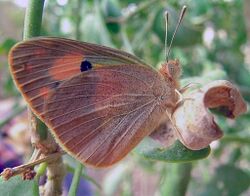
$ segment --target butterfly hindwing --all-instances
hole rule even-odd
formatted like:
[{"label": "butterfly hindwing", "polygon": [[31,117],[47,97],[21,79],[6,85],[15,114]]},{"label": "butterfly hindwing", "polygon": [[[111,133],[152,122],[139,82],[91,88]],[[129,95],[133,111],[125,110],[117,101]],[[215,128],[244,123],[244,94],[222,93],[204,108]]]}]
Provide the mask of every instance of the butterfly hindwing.
[{"label": "butterfly hindwing", "polygon": [[55,91],[51,95],[47,101],[45,110],[46,122],[54,133],[55,137],[64,148],[80,161],[87,164],[99,167],[108,166],[120,160],[138,144],[145,136],[150,134],[158,124],[159,118],[165,112],[165,108],[158,104],[158,97],[154,94],[155,86],[163,88],[163,81],[156,71],[153,71],[148,67],[136,65],[122,65],[118,66],[107,66],[84,72],[66,81]]}]

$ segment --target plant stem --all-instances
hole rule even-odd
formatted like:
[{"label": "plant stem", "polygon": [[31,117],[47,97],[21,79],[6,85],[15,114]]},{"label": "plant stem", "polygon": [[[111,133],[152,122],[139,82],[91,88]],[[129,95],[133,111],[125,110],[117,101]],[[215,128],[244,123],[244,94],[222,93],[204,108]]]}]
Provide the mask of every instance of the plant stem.
[{"label": "plant stem", "polygon": [[231,134],[233,135],[231,135],[227,134],[229,135],[224,135],[222,139],[220,140],[223,142],[238,142],[243,145],[244,144],[250,144],[250,138],[248,137],[241,136],[235,135]]},{"label": "plant stem", "polygon": [[[59,156],[55,157],[50,161],[47,161],[48,165],[47,166],[47,181],[44,187],[42,195],[51,195],[58,196],[62,194],[62,183],[65,173],[65,169],[63,164],[61,155],[59,149],[60,149],[58,145],[55,141],[51,134],[49,133],[47,128],[45,124],[41,121],[33,114],[28,107],[28,113],[30,126],[29,127],[31,135],[31,142],[35,149],[36,150],[41,151],[41,155],[48,156],[52,156],[53,158],[54,153],[59,153]],[[28,6],[26,10],[24,25],[24,32],[23,39],[25,40],[40,35],[44,3],[44,0],[29,0]],[[36,160],[31,159],[31,164],[36,162],[39,157],[35,156]]]},{"label": "plant stem", "polygon": [[[94,185],[100,190],[102,189],[100,184],[98,182],[97,183],[95,179],[90,176],[89,176],[85,173],[82,172],[82,177],[86,180],[90,182]],[[73,173],[75,170],[75,168],[70,167],[69,165],[67,168],[67,171]]]},{"label": "plant stem", "polygon": [[36,172],[37,172],[36,177],[36,178],[39,182],[39,178],[43,175],[45,174],[47,166],[48,166],[47,162],[44,162],[40,164]]},{"label": "plant stem", "polygon": [[44,4],[44,0],[29,0],[29,3],[27,8],[26,11],[24,25],[24,31],[23,38],[24,40],[28,39],[32,37],[39,36],[41,27],[43,10]]},{"label": "plant stem", "polygon": [[[44,0],[29,0],[25,15],[24,27],[23,38],[25,40],[40,35],[40,31],[41,27],[43,10],[44,4]],[[45,127],[42,122],[35,117],[36,119],[35,125],[30,122],[30,130],[35,129],[36,129],[35,126],[42,127],[40,126]],[[44,138],[44,135],[48,135],[45,133],[47,132],[47,128],[45,128],[42,130],[37,131],[38,135],[42,137],[40,138]],[[29,116],[33,117],[33,115],[29,108],[28,110]]]},{"label": "plant stem", "polygon": [[79,184],[80,178],[82,174],[83,165],[79,162],[78,161],[77,167],[74,172],[74,174],[71,185],[69,191],[68,195],[71,196],[75,196],[77,192],[77,189]]},{"label": "plant stem", "polygon": [[192,163],[181,163],[177,164],[172,164],[167,167],[167,172],[166,176],[167,176],[163,183],[161,190],[162,195],[168,195],[181,196],[186,195],[186,193],[191,175],[192,167]]},{"label": "plant stem", "polygon": [[76,40],[80,40],[81,36],[80,24],[82,19],[81,14],[83,1],[81,0],[77,0],[77,6],[75,14],[76,14],[76,35],[75,33]]}]

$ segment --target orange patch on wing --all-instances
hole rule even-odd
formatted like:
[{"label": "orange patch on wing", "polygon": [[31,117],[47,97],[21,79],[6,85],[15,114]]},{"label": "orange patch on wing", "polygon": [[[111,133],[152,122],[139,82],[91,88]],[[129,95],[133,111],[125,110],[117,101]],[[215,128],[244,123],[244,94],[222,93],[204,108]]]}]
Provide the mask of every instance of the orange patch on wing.
[{"label": "orange patch on wing", "polygon": [[45,100],[46,98],[47,100],[50,90],[52,90],[48,87],[44,87],[40,89],[40,94],[42,94]]},{"label": "orange patch on wing", "polygon": [[94,64],[94,67],[92,68],[100,68],[105,66],[102,64]]},{"label": "orange patch on wing", "polygon": [[33,51],[34,55],[38,56],[43,55],[48,53],[48,50],[40,48],[38,49],[37,49]]},{"label": "orange patch on wing", "polygon": [[76,74],[80,73],[80,66],[83,59],[83,56],[73,56],[72,54],[70,55],[65,55],[53,61],[52,67],[49,68],[49,73],[51,77],[55,80],[63,80],[71,77],[75,75]]}]

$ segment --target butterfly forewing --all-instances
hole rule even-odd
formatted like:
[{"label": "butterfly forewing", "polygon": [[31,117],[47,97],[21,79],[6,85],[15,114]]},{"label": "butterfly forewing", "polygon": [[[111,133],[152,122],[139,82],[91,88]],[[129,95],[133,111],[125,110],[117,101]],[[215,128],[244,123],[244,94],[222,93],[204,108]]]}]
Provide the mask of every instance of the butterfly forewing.
[{"label": "butterfly forewing", "polygon": [[61,38],[43,37],[45,38],[38,38],[18,43],[9,53],[9,62],[12,75],[18,87],[33,110],[40,118],[44,119],[44,116],[40,115],[43,113],[44,104],[50,92],[56,89],[63,82],[81,72],[81,63],[85,60],[91,63],[92,67],[94,68],[107,65],[113,65],[134,64],[147,65],[132,55],[119,50],[109,48],[102,46]]},{"label": "butterfly forewing", "polygon": [[61,144],[75,157],[82,162],[99,167],[109,166],[120,160],[137,144],[147,135],[151,133],[158,124],[161,115],[165,112],[165,108],[159,104],[159,97],[154,95],[154,82],[161,85],[162,91],[164,87],[163,82],[156,71],[152,71],[152,68],[136,65],[122,65],[118,66],[108,66],[82,73],[64,82],[57,90],[52,93],[47,102],[45,114],[47,122],[55,134],[54,134]]}]

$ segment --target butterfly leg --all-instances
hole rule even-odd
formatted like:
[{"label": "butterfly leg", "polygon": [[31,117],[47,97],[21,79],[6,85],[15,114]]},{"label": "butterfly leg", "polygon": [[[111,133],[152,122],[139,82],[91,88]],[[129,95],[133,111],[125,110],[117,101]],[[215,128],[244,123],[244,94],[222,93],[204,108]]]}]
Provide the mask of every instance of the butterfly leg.
[{"label": "butterfly leg", "polygon": [[178,95],[179,96],[179,100],[178,100],[173,108],[171,116],[173,115],[177,108],[183,105],[185,101],[190,100],[195,100],[192,98],[183,98],[183,96],[180,91],[179,92],[176,88],[175,91]]},{"label": "butterfly leg", "polygon": [[191,83],[193,82],[189,83],[183,87],[179,90],[179,94],[180,92],[181,94],[185,92],[190,88],[195,87],[199,85],[199,83]]}]

